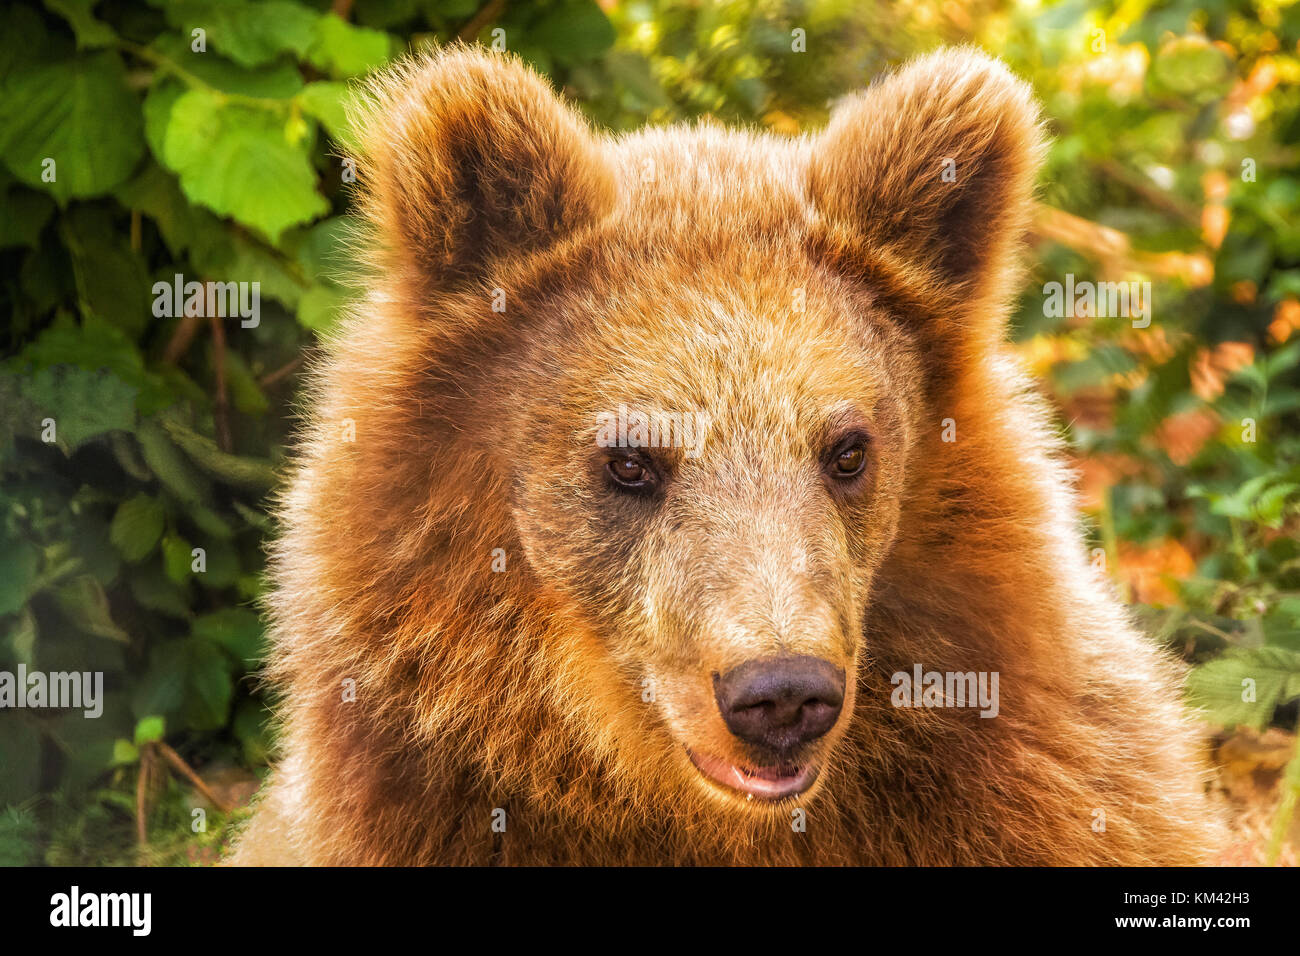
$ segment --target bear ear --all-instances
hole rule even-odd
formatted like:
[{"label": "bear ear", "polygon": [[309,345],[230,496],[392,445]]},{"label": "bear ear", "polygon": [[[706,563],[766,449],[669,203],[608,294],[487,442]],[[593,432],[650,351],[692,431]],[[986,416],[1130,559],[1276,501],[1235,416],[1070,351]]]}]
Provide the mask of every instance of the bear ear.
[{"label": "bear ear", "polygon": [[444,287],[482,276],[496,258],[538,250],[601,218],[614,205],[614,177],[585,121],[559,99],[544,80],[513,58],[456,44],[430,56],[413,59],[381,75],[359,102],[355,124],[361,131],[363,204],[385,250],[380,267],[404,266],[415,271],[420,286]]},{"label": "bear ear", "polygon": [[1010,292],[1016,247],[1031,214],[1033,182],[1044,150],[1036,105],[1028,86],[1012,76],[1003,64],[975,49],[944,50],[918,59],[837,107],[827,129],[813,146],[808,182],[811,198],[822,219],[817,239],[837,265],[869,281],[883,294],[931,314],[972,315],[997,304],[997,296]]}]

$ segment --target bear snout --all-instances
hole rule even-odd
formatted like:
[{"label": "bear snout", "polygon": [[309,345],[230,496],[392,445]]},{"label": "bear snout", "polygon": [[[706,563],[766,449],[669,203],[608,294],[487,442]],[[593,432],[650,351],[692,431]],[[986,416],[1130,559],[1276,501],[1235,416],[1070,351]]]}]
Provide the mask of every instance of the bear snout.
[{"label": "bear snout", "polygon": [[804,745],[823,736],[834,727],[842,708],[845,689],[845,671],[828,661],[817,657],[784,655],[747,661],[721,675],[714,674],[715,697],[724,722],[734,736],[785,757]]}]

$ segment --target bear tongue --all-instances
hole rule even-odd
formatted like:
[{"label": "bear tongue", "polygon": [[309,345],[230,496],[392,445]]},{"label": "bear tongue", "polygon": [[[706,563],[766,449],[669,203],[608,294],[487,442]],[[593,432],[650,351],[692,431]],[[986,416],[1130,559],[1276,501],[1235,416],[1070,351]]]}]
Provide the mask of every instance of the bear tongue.
[{"label": "bear tongue", "polygon": [[779,799],[797,794],[808,788],[816,775],[812,768],[793,765],[776,765],[752,768],[741,766],[708,754],[698,753],[688,748],[688,753],[693,763],[704,775],[729,788],[743,793],[751,798],[755,796],[765,799]]}]

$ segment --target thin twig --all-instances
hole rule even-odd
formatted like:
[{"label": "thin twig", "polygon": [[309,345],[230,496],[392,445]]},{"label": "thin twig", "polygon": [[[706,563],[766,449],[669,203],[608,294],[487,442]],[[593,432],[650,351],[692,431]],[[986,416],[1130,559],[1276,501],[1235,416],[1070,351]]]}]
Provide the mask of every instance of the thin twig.
[{"label": "thin twig", "polygon": [[1114,160],[1104,159],[1097,163],[1098,169],[1106,175],[1137,193],[1149,203],[1162,209],[1189,224],[1199,226],[1200,218],[1200,209],[1193,204],[1177,196],[1160,189],[1139,174],[1133,172]]},{"label": "thin twig", "polygon": [[136,792],[136,824],[138,844],[142,847],[147,846],[147,799],[148,779],[151,768],[152,749],[147,745],[142,750]]},{"label": "thin twig", "polygon": [[201,317],[184,314],[177,324],[164,349],[162,360],[168,364],[174,365],[183,357],[188,350],[200,326]]},{"label": "thin twig", "polygon": [[285,378],[291,375],[303,364],[306,359],[305,353],[300,353],[295,358],[276,369],[264,375],[258,380],[258,384],[261,388],[266,389],[273,386]]},{"label": "thin twig", "polygon": [[158,70],[170,72],[191,88],[204,90],[220,102],[236,103],[256,108],[282,113],[288,108],[289,102],[282,98],[261,97],[229,92],[212,85],[153,48],[119,38],[115,43],[116,48],[154,65]]},{"label": "thin twig", "polygon": [[486,5],[479,12],[458,31],[457,35],[459,39],[466,41],[472,41],[476,39],[480,31],[489,23],[497,19],[505,9],[506,4],[505,0],[492,0]]},{"label": "thin twig", "polygon": [[1232,635],[1203,621],[1196,619],[1190,619],[1188,622],[1189,626],[1199,629],[1216,636],[1222,639],[1229,644],[1234,644],[1237,640]]},{"label": "thin twig", "polygon": [[221,450],[229,453],[233,451],[233,446],[229,418],[229,405],[225,369],[225,356],[226,350],[224,329],[221,318],[215,314],[215,310],[209,309],[211,313],[211,322],[213,338],[213,358],[215,382],[214,419],[217,443]]},{"label": "thin twig", "polygon": [[193,769],[180,756],[176,751],[164,742],[159,741],[156,745],[158,750],[166,760],[175,770],[181,774],[215,807],[222,813],[229,813],[232,808],[229,804],[219,798]]}]

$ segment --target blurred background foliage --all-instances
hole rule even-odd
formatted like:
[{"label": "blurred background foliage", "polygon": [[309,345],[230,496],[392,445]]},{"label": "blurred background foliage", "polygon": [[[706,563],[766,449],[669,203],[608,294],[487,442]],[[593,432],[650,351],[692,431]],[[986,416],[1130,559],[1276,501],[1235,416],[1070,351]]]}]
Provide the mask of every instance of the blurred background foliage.
[{"label": "blurred background foliage", "polygon": [[[1188,695],[1207,712],[1220,765],[1276,786],[1228,798],[1261,798],[1253,831],[1243,831],[1240,860],[1295,859],[1283,836],[1300,784],[1293,741],[1300,677],[1300,3],[1278,0],[1076,2],[788,0],[704,3],[691,0],[490,0],[25,0],[7,5],[0,43],[0,471],[0,668],[105,672],[104,716],[22,709],[0,713],[0,863],[209,862],[274,746],[256,679],[264,638],[259,613],[267,498],[290,433],[297,370],[349,293],[347,88],[394,57],[458,38],[516,50],[609,131],[702,117],[794,135],[820,128],[833,101],[910,55],[946,43],[974,42],[1002,57],[1038,90],[1054,140],[1032,241],[1033,264],[1013,319],[1014,340],[1053,398],[1078,468],[1093,552],[1152,632],[1194,666]],[[151,286],[180,274],[188,279],[261,283],[261,322],[154,317]],[[1153,282],[1152,321],[1046,314],[1044,283],[1077,280]]]}]

